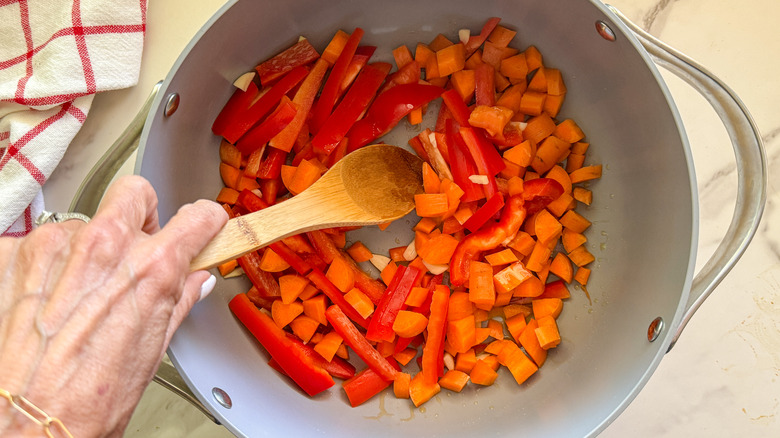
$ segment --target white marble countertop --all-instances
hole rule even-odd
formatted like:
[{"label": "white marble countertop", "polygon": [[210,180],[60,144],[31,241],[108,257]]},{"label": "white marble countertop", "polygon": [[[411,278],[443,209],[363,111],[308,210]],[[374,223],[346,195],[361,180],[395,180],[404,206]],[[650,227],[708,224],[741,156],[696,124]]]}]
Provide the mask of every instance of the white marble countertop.
[{"label": "white marble countertop", "polygon": [[[777,79],[780,48],[780,1],[765,0],[611,0],[612,4],[653,34],[705,65],[734,89],[748,107],[763,134],[770,170],[767,207],[759,232],[739,263],[698,311],[674,349],[668,353],[641,393],[620,417],[601,435],[607,437],[780,436],[780,232],[776,227],[779,222],[780,182],[771,171],[780,157],[780,83]],[[182,49],[201,26],[225,0],[168,0],[149,2],[147,32],[139,84],[132,88],[96,96],[89,117],[44,190],[48,209],[65,211],[79,184],[94,163],[129,123],[155,83],[164,77]],[[664,74],[683,118],[693,151],[699,187],[701,224],[698,267],[709,256],[726,230],[733,206],[736,167],[728,138],[717,117],[702,98],[676,78]],[[211,423],[192,407],[154,384],[149,387],[126,432],[125,437],[232,436],[227,430]],[[133,159],[120,173],[131,173]]]}]

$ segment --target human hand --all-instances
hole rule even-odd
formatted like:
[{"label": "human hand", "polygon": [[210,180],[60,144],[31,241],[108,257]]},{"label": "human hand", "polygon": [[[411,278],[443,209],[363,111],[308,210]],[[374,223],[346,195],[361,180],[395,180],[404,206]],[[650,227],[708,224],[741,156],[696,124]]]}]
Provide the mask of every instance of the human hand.
[{"label": "human hand", "polygon": [[[209,201],[200,201],[182,207],[161,231],[158,223],[156,194],[149,183],[141,177],[124,177],[109,188],[97,213],[89,224],[77,221],[43,225],[22,239],[0,238],[0,388],[25,397],[51,416],[59,418],[75,437],[121,436],[145,388],[152,378],[174,332],[200,297],[202,286],[209,292],[214,282],[207,271],[189,272],[190,262],[225,224],[228,215],[219,205]],[[0,433],[41,436],[44,431],[0,399]]]}]

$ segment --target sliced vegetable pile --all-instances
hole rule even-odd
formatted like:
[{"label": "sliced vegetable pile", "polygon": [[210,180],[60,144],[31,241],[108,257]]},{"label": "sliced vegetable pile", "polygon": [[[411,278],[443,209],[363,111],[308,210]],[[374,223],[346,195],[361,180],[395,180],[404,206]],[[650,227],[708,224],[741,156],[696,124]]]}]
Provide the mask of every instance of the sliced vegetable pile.
[{"label": "sliced vegetable pile", "polygon": [[[570,295],[567,285],[574,281],[586,286],[594,256],[586,249],[584,232],[591,223],[574,209],[580,204],[591,204],[592,194],[583,183],[601,177],[601,165],[584,165],[588,148],[582,129],[571,119],[556,120],[567,91],[559,70],[545,66],[541,54],[533,45],[522,51],[509,47],[516,33],[492,17],[476,36],[463,29],[455,43],[441,34],[428,44],[418,43],[413,53],[405,45],[392,50],[397,69],[384,62],[369,62],[377,47],[359,45],[364,33],[359,27],[349,34],[339,30],[321,54],[305,39],[257,66],[255,75],[245,76],[213,124],[213,132],[222,138],[220,172],[225,185],[217,198],[232,217],[262,209],[302,192],[347,153],[378,140],[406,117],[409,124],[421,124],[429,103],[442,97],[436,124],[408,141],[423,161],[424,192],[414,197],[418,217],[413,241],[380,256],[359,241],[346,248],[346,229],[328,229],[292,236],[219,267],[225,277],[244,272],[254,286],[230,301],[230,309],[271,355],[270,365],[293,380],[311,397],[334,385],[333,377],[339,378],[352,406],[357,406],[392,385],[395,395],[421,405],[442,389],[459,392],[468,384],[491,385],[504,365],[520,385],[534,374],[561,340],[556,320]],[[381,279],[372,278],[358,264],[369,261],[381,270]],[[354,352],[366,365],[359,373],[346,359]]]}]

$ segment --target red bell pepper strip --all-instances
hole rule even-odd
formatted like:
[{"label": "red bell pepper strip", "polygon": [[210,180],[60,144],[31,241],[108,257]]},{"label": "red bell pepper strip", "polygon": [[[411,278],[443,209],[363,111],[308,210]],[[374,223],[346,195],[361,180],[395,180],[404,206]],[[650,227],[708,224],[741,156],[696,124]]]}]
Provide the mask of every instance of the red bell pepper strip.
[{"label": "red bell pepper strip", "polygon": [[278,255],[298,273],[304,276],[308,274],[313,268],[310,264],[293,251],[286,245],[283,242],[279,241],[268,245],[271,250]]},{"label": "red bell pepper strip", "polygon": [[352,322],[344,313],[340,307],[336,305],[332,305],[326,311],[326,317],[328,321],[345,342],[367,365],[384,379],[388,381],[393,381],[398,372],[368,341],[358,330]]},{"label": "red bell pepper strip", "polygon": [[299,349],[303,355],[311,359],[314,364],[324,369],[332,376],[342,379],[348,379],[355,376],[356,370],[354,366],[340,357],[334,356],[330,362],[323,358],[310,344],[305,344],[293,334],[287,333],[287,335],[293,343],[294,348]]},{"label": "red bell pepper strip", "polygon": [[558,181],[548,178],[537,178],[523,183],[523,195],[525,202],[525,206],[528,216],[532,215],[544,208],[550,203],[558,198],[562,195],[564,190]]},{"label": "red bell pepper strip", "polygon": [[265,160],[260,165],[257,176],[260,179],[269,180],[279,178],[281,171],[281,167],[285,162],[288,153],[282,150],[280,150],[274,147],[269,147],[267,153]]},{"label": "red bell pepper strip", "polygon": [[319,98],[312,109],[312,117],[310,123],[310,129],[312,133],[317,133],[321,128],[331,114],[336,102],[340,88],[359,43],[364,34],[364,30],[360,28],[356,28],[348,38],[325,83]]},{"label": "red bell pepper strip", "polygon": [[423,105],[440,96],[444,90],[440,87],[424,84],[399,84],[378,95],[369,109],[365,117],[354,124],[348,133],[349,141],[348,150],[352,151],[366,145],[390,131],[401,119],[414,109]]},{"label": "red bell pepper strip", "polygon": [[238,258],[237,261],[239,265],[243,270],[253,285],[258,291],[262,297],[266,298],[281,297],[281,292],[279,284],[271,273],[266,272],[259,268],[260,264],[261,258],[257,251],[252,251]]},{"label": "red bell pepper strip", "polygon": [[358,46],[348,67],[343,80],[340,86],[337,101],[341,98],[368,62],[375,51],[377,47],[375,46]]},{"label": "red bell pepper strip", "polygon": [[[233,117],[230,121],[219,133],[212,127],[215,134],[223,136],[230,142],[234,144],[243,136],[279,103],[285,95],[306,77],[309,71],[306,67],[301,66],[292,70],[260,96],[255,95],[248,107]],[[251,82],[250,87],[255,85]]]},{"label": "red bell pepper strip", "polygon": [[[381,392],[393,383],[385,379],[371,368],[366,368],[341,384],[349,400],[352,407],[358,406]],[[396,363],[395,367],[400,371],[400,366],[399,368]],[[390,361],[392,366],[394,361]]]},{"label": "red bell pepper strip", "polygon": [[427,328],[428,337],[422,353],[421,363],[423,378],[430,382],[436,382],[442,371],[445,334],[447,319],[450,291],[448,287],[443,285],[436,285],[433,291]]},{"label": "red bell pepper strip", "polygon": [[468,57],[476,51],[487,39],[500,22],[500,18],[492,17],[486,23],[479,34],[470,36],[465,45],[466,51],[466,57]]},{"label": "red bell pepper strip", "polygon": [[468,120],[470,115],[470,111],[458,93],[455,89],[450,89],[443,93],[442,96],[444,103],[450,112],[450,116],[462,127],[466,127],[470,126]]},{"label": "red bell pepper strip", "polygon": [[346,300],[342,292],[329,280],[321,269],[312,267],[312,269],[306,276],[310,281],[328,297],[333,304],[341,309],[341,313],[344,314],[355,323],[364,328],[368,327],[370,322],[359,314]]},{"label": "red bell pepper strip", "polygon": [[415,61],[412,61],[403,66],[397,71],[389,76],[385,84],[381,89],[380,93],[384,92],[396,85],[403,84],[418,84],[421,78],[421,68],[419,63]]},{"label": "red bell pepper strip", "polygon": [[341,102],[323,124],[312,139],[312,147],[329,155],[344,137],[352,126],[362,115],[373,99],[392,66],[388,63],[373,63],[365,67],[348,91]]},{"label": "red bell pepper strip", "polygon": [[[212,132],[216,135],[224,137],[229,126],[235,123],[236,119],[241,118],[257,98],[259,91],[254,82],[250,82],[246,91],[240,89],[236,89],[216,118],[212,126]],[[235,137],[233,142],[238,139]]]},{"label": "red bell pepper strip", "polygon": [[234,314],[241,322],[263,346],[290,378],[294,381],[309,395],[313,396],[329,388],[335,384],[330,374],[316,364],[298,348],[294,347],[294,344],[284,331],[278,327],[272,319],[265,313],[259,310],[249,299],[245,294],[238,294],[229,302],[229,307]]},{"label": "red bell pepper strip", "polygon": [[267,85],[274,80],[297,67],[309,64],[320,56],[316,49],[311,45],[307,39],[303,39],[292,46],[280,53],[256,66],[256,70],[263,85]]},{"label": "red bell pepper strip", "polygon": [[508,199],[502,212],[500,221],[483,228],[476,232],[468,235],[457,245],[450,262],[450,280],[453,286],[463,285],[468,280],[470,262],[476,259],[484,251],[495,248],[516,234],[526,217],[526,211],[524,207],[524,201],[522,195],[515,195]]},{"label": "red bell pepper strip", "polygon": [[303,81],[294,96],[293,101],[298,106],[298,110],[294,119],[278,134],[269,141],[269,145],[281,150],[288,152],[292,149],[296,142],[310,111],[328,67],[328,63],[324,59],[320,58],[315,63],[312,69]]},{"label": "red bell pepper strip", "polygon": [[372,317],[371,322],[366,333],[366,339],[377,342],[383,340],[391,343],[396,335],[392,328],[399,311],[405,308],[404,302],[412,288],[416,285],[423,272],[416,268],[401,265],[396,272],[386,290]]},{"label": "red bell pepper strip", "polygon": [[264,200],[248,189],[243,189],[239,194],[237,199],[237,203],[245,208],[250,212],[258,211],[268,207],[269,206]]},{"label": "red bell pepper strip", "polygon": [[481,186],[472,182],[469,178],[470,176],[478,173],[476,167],[460,134],[455,127],[455,121],[451,119],[446,122],[446,129],[445,134],[447,138],[447,144],[451,146],[449,151],[451,158],[450,163],[454,181],[464,192],[460,202],[467,202],[479,200],[484,197],[484,192]]},{"label": "red bell pepper strip", "polygon": [[278,195],[280,186],[282,185],[280,177],[270,179],[261,179],[261,190],[263,194],[263,199],[268,205],[272,205],[276,203],[277,195]]},{"label": "red bell pepper strip", "polygon": [[243,155],[249,155],[266,144],[272,138],[284,129],[293,119],[297,112],[297,106],[284,95],[279,105],[263,122],[251,129],[237,141],[236,146]]},{"label": "red bell pepper strip", "polygon": [[490,64],[484,63],[475,68],[475,101],[476,105],[482,105],[491,106],[495,105],[496,99],[495,94],[495,69]]},{"label": "red bell pepper strip", "polygon": [[463,225],[468,230],[473,233],[477,231],[492,217],[501,210],[504,205],[504,200],[501,193],[497,192],[482,205]]},{"label": "red bell pepper strip", "polygon": [[481,174],[489,176],[495,176],[505,168],[506,164],[497,150],[485,137],[482,131],[469,127],[461,127],[459,131],[477,167]]}]

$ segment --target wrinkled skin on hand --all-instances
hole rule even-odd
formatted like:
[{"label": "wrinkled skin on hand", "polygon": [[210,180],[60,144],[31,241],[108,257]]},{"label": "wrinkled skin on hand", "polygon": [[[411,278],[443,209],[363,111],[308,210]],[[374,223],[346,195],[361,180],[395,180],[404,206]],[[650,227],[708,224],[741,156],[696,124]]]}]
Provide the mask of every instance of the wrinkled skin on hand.
[{"label": "wrinkled skin on hand", "polygon": [[[207,200],[183,206],[161,231],[158,223],[156,194],[147,180],[134,176],[121,179],[108,190],[99,210],[89,225],[77,220],[41,226],[24,238],[0,238],[0,388],[24,396],[51,416],[59,418],[75,437],[121,436],[145,388],[152,378],[174,332],[199,298],[202,284],[211,276],[206,271],[189,272],[190,261],[227,221],[227,213],[218,205]],[[0,436],[43,436],[43,430],[9,406],[5,399],[0,398]]]}]

